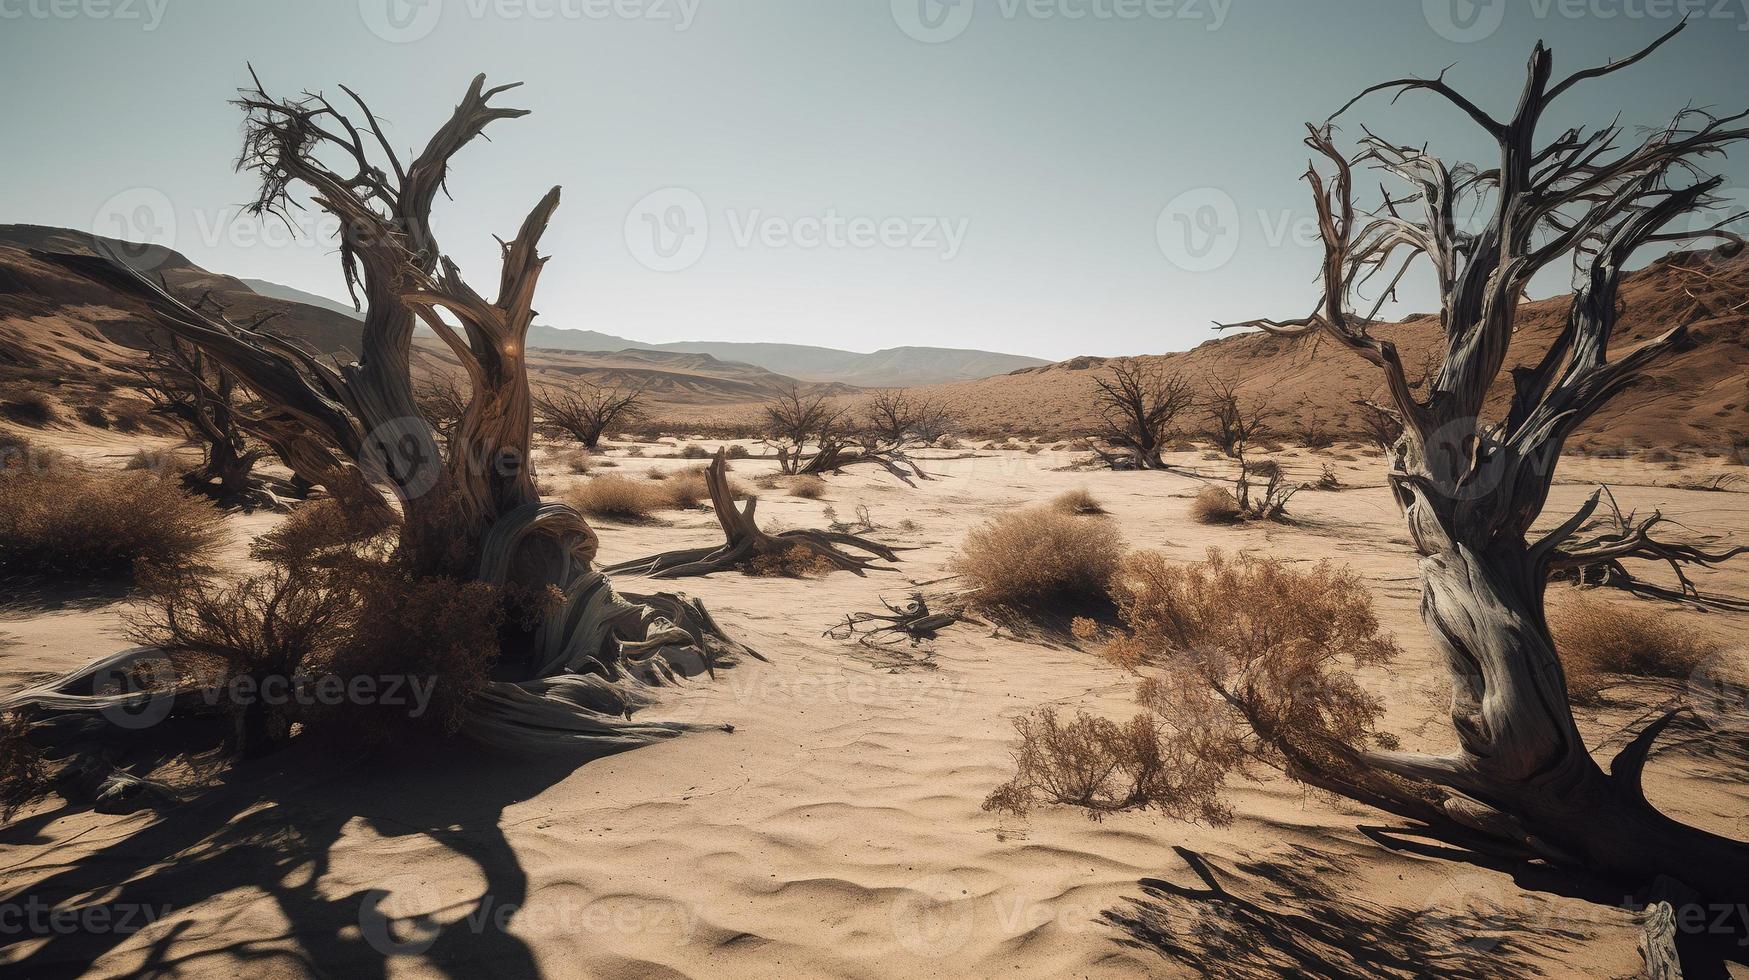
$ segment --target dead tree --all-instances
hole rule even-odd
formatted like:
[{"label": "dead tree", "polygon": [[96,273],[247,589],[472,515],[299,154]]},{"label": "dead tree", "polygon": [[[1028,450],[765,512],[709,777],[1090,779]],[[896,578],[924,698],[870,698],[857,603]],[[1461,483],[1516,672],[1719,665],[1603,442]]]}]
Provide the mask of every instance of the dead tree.
[{"label": "dead tree", "polygon": [[540,422],[569,436],[587,449],[597,449],[604,433],[623,423],[630,422],[641,416],[641,404],[649,391],[645,385],[598,384],[580,380],[565,386],[547,386],[537,394],[536,405]]},{"label": "dead tree", "polygon": [[190,488],[209,489],[219,500],[244,502],[260,487],[252,472],[256,463],[268,453],[263,447],[251,445],[241,423],[240,395],[234,374],[206,357],[199,349],[174,336],[147,352],[144,364],[135,369],[141,380],[141,390],[153,404],[152,412],[172,420],[182,431],[189,445],[198,445],[203,454],[202,466],[185,477]]},{"label": "dead tree", "polygon": [[1100,438],[1122,452],[1112,453],[1095,447],[1095,452],[1109,465],[1140,470],[1161,470],[1167,468],[1161,455],[1174,432],[1173,426],[1179,416],[1193,406],[1195,400],[1190,382],[1179,374],[1168,372],[1160,364],[1128,359],[1112,363],[1109,375],[1095,377],[1095,409],[1101,420]]},{"label": "dead tree", "polygon": [[866,448],[885,446],[901,448],[914,445],[928,445],[950,433],[955,422],[951,411],[938,400],[912,393],[904,389],[883,389],[872,394],[864,406],[857,422],[857,432]]},{"label": "dead tree", "polygon": [[[794,384],[764,405],[765,421],[764,443],[772,447],[784,475],[837,473],[852,465],[877,465],[909,485],[915,479],[931,479],[905,452],[912,438],[902,434],[899,442],[886,442],[874,431],[859,440],[853,415],[847,407],[833,402],[830,397],[819,391],[807,392]],[[900,407],[901,415],[910,415],[910,408]],[[909,429],[908,425],[900,424],[901,431]]]},{"label": "dead tree", "polygon": [[1271,429],[1278,414],[1266,398],[1246,400],[1239,394],[1237,380],[1211,374],[1206,380],[1203,407],[1210,435],[1223,453],[1237,460],[1245,444],[1259,438]]},{"label": "dead tree", "polygon": [[[1680,25],[1630,58],[1554,80],[1552,53],[1539,43],[1530,57],[1524,89],[1511,115],[1498,118],[1438,78],[1397,80],[1370,87],[1337,112],[1338,117],[1371,92],[1429,92],[1457,108],[1499,146],[1493,166],[1448,165],[1416,141],[1394,143],[1367,129],[1352,157],[1337,147],[1330,122],[1307,127],[1316,161],[1307,173],[1324,245],[1322,298],[1312,314],[1297,320],[1244,323],[1284,336],[1321,336],[1378,366],[1404,427],[1388,477],[1421,561],[1424,621],[1449,667],[1457,748],[1444,756],[1356,749],[1348,757],[1359,771],[1383,774],[1401,786],[1372,797],[1388,809],[1470,834],[1474,845],[1647,884],[1663,874],[1681,880],[1711,901],[1735,900],[1749,880],[1749,846],[1680,823],[1658,812],[1644,795],[1640,777],[1655,740],[1677,715],[1668,712],[1634,736],[1605,771],[1591,755],[1573,717],[1562,665],[1544,617],[1543,600],[1550,573],[1600,506],[1598,494],[1549,532],[1533,536],[1567,438],[1652,363],[1689,343],[1689,323],[1708,317],[1700,306],[1660,336],[1612,357],[1621,279],[1632,257],[1648,246],[1735,237],[1711,219],[1720,178],[1704,174],[1699,163],[1749,139],[1748,113],[1722,117],[1691,109],[1639,137],[1614,124],[1538,134],[1546,110],[1574,87],[1638,63],[1683,29]],[[1410,264],[1424,257],[1434,270],[1441,298],[1444,355],[1434,381],[1416,398],[1395,345],[1371,334],[1349,307],[1373,275],[1387,277],[1371,309],[1376,313]],[[1574,264],[1576,282],[1567,321],[1554,340],[1510,371],[1511,399],[1502,417],[1483,421],[1487,395],[1508,364],[1522,298],[1533,276],[1560,261]],[[1407,186],[1368,213],[1356,211],[1352,173],[1366,165]],[[1477,230],[1460,228],[1459,214],[1482,217]]]},{"label": "dead tree", "polygon": [[[1576,529],[1572,537],[1562,544],[1549,563],[1551,576],[1585,586],[1618,588],[1640,597],[1687,603],[1700,608],[1749,611],[1749,599],[1700,592],[1687,573],[1688,567],[1710,568],[1749,552],[1749,546],[1727,547],[1712,551],[1691,542],[1660,540],[1652,534],[1658,527],[1675,524],[1656,510],[1643,519],[1631,511],[1624,514],[1609,488],[1601,488],[1610,512],[1594,516]],[[1677,588],[1669,588],[1634,575],[1624,563],[1633,560],[1667,564],[1677,579]]]},{"label": "dead tree", "polygon": [[[616,687],[628,677],[659,680],[665,671],[620,672],[621,662],[723,663],[749,650],[725,637],[693,604],[656,598],[628,604],[592,566],[598,547],[595,533],[575,509],[539,498],[529,460],[533,413],[524,349],[544,262],[538,246],[560,199],[556,186],[540,198],[515,235],[502,242],[497,295],[491,299],[473,290],[431,235],[430,214],[457,154],[494,122],[528,114],[493,102],[516,85],[487,88],[484,75],[475,78],[450,116],[411,160],[397,155],[373,111],[350,89],[348,112],[320,93],[275,99],[255,80],[236,102],[246,115],[239,168],[261,178],[252,213],[281,220],[307,199],[338,220],[340,262],[348,288],[364,316],[358,362],[330,366],[281,339],[191,307],[112,257],[52,254],[40,257],[140,298],[161,327],[232,373],[262,400],[261,424],[298,470],[353,507],[387,513],[397,520],[396,560],[410,577],[482,582],[523,594],[556,594],[559,598],[519,635],[507,640],[534,672],[526,682],[494,681],[473,701],[465,731],[482,740],[528,748],[594,741],[623,745],[684,731],[688,726],[628,723],[623,716],[647,697]],[[420,416],[411,373],[411,344],[415,321],[423,321],[454,353],[465,377],[469,395],[459,420],[442,437]],[[100,700],[66,701],[74,677],[48,691],[61,703],[101,710]],[[576,680],[583,672],[606,675],[599,685]]]},{"label": "dead tree", "polygon": [[605,570],[608,574],[634,574],[663,579],[697,576],[736,569],[745,569],[761,558],[782,560],[799,559],[827,568],[850,571],[860,575],[873,566],[875,559],[849,554],[835,546],[849,546],[890,562],[899,561],[895,549],[853,534],[824,530],[789,530],[770,535],[759,528],[754,517],[758,498],[750,496],[738,510],[728,482],[726,452],[721,449],[706,469],[706,483],[715,513],[726,540],[722,545],[658,554],[615,565]]}]

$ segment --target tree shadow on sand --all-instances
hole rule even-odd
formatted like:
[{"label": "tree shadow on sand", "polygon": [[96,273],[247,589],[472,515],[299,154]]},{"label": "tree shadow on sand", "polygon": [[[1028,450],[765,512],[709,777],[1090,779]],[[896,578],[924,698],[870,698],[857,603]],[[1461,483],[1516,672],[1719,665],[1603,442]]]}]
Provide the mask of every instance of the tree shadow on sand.
[{"label": "tree shadow on sand", "polygon": [[1436,977],[1470,980],[1542,976],[1542,971],[1527,962],[1527,954],[1556,952],[1577,947],[1587,934],[1512,900],[1499,905],[1494,895],[1439,889],[1421,907],[1401,908],[1377,904],[1343,892],[1360,860],[1295,845],[1286,856],[1239,862],[1231,870],[1219,869],[1191,849],[1174,847],[1200,882],[1192,887],[1153,877],[1139,881],[1145,895],[1102,913],[1103,920],[1121,931],[1120,945],[1151,952],[1211,976],[1258,978],[1297,976],[1329,978]]},{"label": "tree shadow on sand", "polygon": [[[0,906],[168,910],[168,918],[200,904],[268,894],[291,929],[280,935],[252,936],[241,926],[221,940],[189,935],[201,927],[186,919],[153,938],[140,976],[180,975],[203,963],[263,962],[321,975],[386,977],[391,956],[418,956],[421,967],[449,976],[539,977],[532,949],[501,926],[498,915],[529,900],[529,881],[499,823],[507,806],[531,798],[606,752],[509,759],[469,747],[447,746],[385,765],[379,756],[344,768],[294,749],[273,760],[242,767],[194,801],[166,811],[141,829],[74,859],[49,875],[0,895]],[[335,896],[322,893],[335,846],[348,824],[357,819],[386,839],[422,835],[475,864],[485,883],[477,899],[399,917],[379,905],[386,892],[366,887]],[[48,930],[0,935],[0,959],[19,975],[40,978],[79,975],[93,962],[129,941],[132,930]],[[60,812],[31,818],[0,832],[0,843],[41,841],[41,832]],[[245,907],[208,916],[222,927]],[[442,924],[429,917],[440,910],[450,922]],[[6,947],[33,942],[24,952]],[[6,870],[16,882],[20,865]]]}]

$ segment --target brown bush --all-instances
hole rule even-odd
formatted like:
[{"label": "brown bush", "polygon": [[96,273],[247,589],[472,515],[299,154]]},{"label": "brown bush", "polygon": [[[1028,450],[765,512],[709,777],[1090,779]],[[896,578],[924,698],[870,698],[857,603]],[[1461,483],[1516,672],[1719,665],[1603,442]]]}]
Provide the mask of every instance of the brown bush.
[{"label": "brown bush", "polygon": [[40,392],[25,390],[17,392],[12,398],[0,403],[0,415],[16,423],[37,428],[43,428],[59,420],[59,412],[54,402],[46,395]]},{"label": "brown bush", "polygon": [[1082,516],[1095,516],[1106,515],[1108,512],[1100,502],[1085,488],[1079,488],[1059,495],[1050,502],[1051,509],[1061,513]]},{"label": "brown bush", "polygon": [[650,521],[653,512],[670,505],[674,497],[669,488],[615,474],[594,477],[570,490],[566,498],[567,502],[587,516],[631,522]]},{"label": "brown bush", "polygon": [[19,809],[44,796],[52,789],[48,763],[41,748],[28,738],[29,724],[21,716],[0,714],[0,823],[9,822]]},{"label": "brown bush", "polygon": [[1634,609],[1587,592],[1567,590],[1550,595],[1546,617],[1567,677],[1569,692],[1576,701],[1595,702],[1617,676],[1688,680],[1703,663],[1723,650],[1723,645],[1662,611]]},{"label": "brown bush", "polygon": [[809,578],[823,576],[836,570],[836,566],[819,553],[808,547],[797,545],[781,551],[768,552],[757,555],[749,564],[747,570],[748,574],[763,577]]},{"label": "brown bush", "polygon": [[804,475],[793,478],[789,483],[788,492],[790,496],[811,500],[817,500],[824,497],[828,489],[826,481],[815,475]]},{"label": "brown bush", "polygon": [[1194,521],[1204,524],[1221,524],[1234,523],[1242,519],[1243,513],[1236,498],[1230,490],[1220,486],[1208,486],[1196,495],[1190,506],[1190,516]]},{"label": "brown bush", "polygon": [[557,466],[565,472],[576,475],[586,474],[593,465],[590,453],[585,450],[572,450],[559,455],[556,459]]},{"label": "brown bush", "polygon": [[1024,816],[1041,803],[1080,806],[1095,818],[1107,813],[1152,806],[1176,817],[1224,825],[1232,816],[1219,795],[1220,780],[1210,778],[1205,761],[1197,756],[1184,741],[1164,738],[1157,719],[1144,712],[1121,724],[1081,712],[1070,722],[1060,722],[1054,709],[1047,706],[1014,721],[1020,741],[1014,752],[1017,774],[988,797],[983,808]]},{"label": "brown bush", "polygon": [[209,504],[188,495],[174,482],[148,474],[91,471],[63,457],[48,464],[0,470],[0,575],[101,576],[128,574],[144,563],[175,568],[199,564],[223,536],[221,517]]},{"label": "brown bush", "polygon": [[976,604],[1020,609],[1102,596],[1124,550],[1122,538],[1112,521],[1088,522],[1043,507],[1012,512],[968,533],[951,566],[975,591]]},{"label": "brown bush", "polygon": [[[1016,777],[990,795],[985,808],[1021,813],[1040,803],[1067,803],[1094,813],[1151,806],[1174,816],[1218,822],[1227,817],[1222,798],[1227,781],[1260,765],[1300,777],[1326,773],[1345,779],[1342,747],[1392,741],[1375,727],[1384,705],[1355,682],[1354,669],[1387,665],[1400,651],[1380,627],[1358,575],[1326,564],[1301,572],[1274,560],[1230,559],[1213,550],[1205,562],[1176,566],[1154,551],[1128,555],[1113,579],[1112,592],[1126,629],[1104,648],[1111,661],[1144,677],[1136,691],[1141,713],[1124,726],[1083,715],[1064,725],[1047,709],[1017,723]],[[1077,633],[1090,639],[1099,632],[1091,623],[1077,622]]]},{"label": "brown bush", "polygon": [[[669,473],[669,478],[662,488],[667,495],[667,506],[677,509],[690,509],[700,506],[710,499],[705,467],[690,467]],[[731,499],[745,499],[753,495],[746,486],[731,477],[727,481]]]},{"label": "brown bush", "polygon": [[689,444],[680,452],[680,458],[687,459],[706,459],[710,458],[715,454],[703,446],[695,444]]},{"label": "brown bush", "polygon": [[[332,501],[305,505],[278,528],[258,540],[251,552],[270,566],[267,572],[228,582],[200,573],[147,574],[148,603],[128,624],[135,641],[169,651],[183,665],[196,664],[238,722],[245,752],[291,739],[296,724],[304,731],[372,741],[384,739],[409,726],[434,726],[453,733],[468,700],[484,687],[499,649],[499,631],[507,606],[507,593],[484,583],[408,576],[396,562],[391,540]],[[271,699],[255,696],[267,683],[308,684],[316,694],[326,685],[343,696]],[[245,688],[232,683],[241,677],[254,682]]]},{"label": "brown bush", "polygon": [[123,466],[126,471],[141,471],[159,474],[179,473],[187,468],[183,461],[171,448],[142,448],[134,453]]},{"label": "brown bush", "polygon": [[75,415],[85,425],[96,428],[107,429],[111,427],[111,420],[101,405],[88,404],[77,407]]}]

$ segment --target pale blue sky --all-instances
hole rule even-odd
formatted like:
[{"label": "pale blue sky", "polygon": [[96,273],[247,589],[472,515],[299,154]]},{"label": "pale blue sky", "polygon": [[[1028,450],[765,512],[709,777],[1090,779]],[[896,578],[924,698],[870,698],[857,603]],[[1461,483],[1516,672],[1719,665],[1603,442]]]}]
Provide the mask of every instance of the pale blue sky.
[{"label": "pale blue sky", "polygon": [[[1511,106],[1531,44],[1547,39],[1561,73],[1631,52],[1672,25],[1672,10],[1696,9],[1693,26],[1649,63],[1574,96],[1550,126],[1621,112],[1626,123],[1660,123],[1687,102],[1735,110],[1749,99],[1749,0],[1497,0],[978,0],[970,9],[920,0],[270,0],[0,0],[0,67],[8,97],[0,109],[0,219],[116,233],[120,214],[213,270],[344,296],[336,261],[321,229],[298,242],[237,216],[252,182],[232,172],[240,116],[228,103],[251,61],[274,92],[352,85],[390,122],[396,145],[421,144],[476,73],[527,84],[504,101],[532,109],[459,156],[436,224],[441,242],[485,292],[496,282],[495,233],[509,234],[547,186],[564,185],[564,201],[544,244],[552,256],[539,301],[543,322],[657,341],[700,339],[816,343],[862,350],[908,343],[977,347],[1052,357],[1184,349],[1207,339],[1210,319],[1304,313],[1318,256],[1292,232],[1306,221],[1302,129],[1370,82],[1454,66],[1447,79],[1503,114]],[[1236,251],[1221,265],[1160,245],[1156,226],[1168,202],[1208,200],[1212,187],[1238,214]],[[1377,98],[1356,114],[1384,133],[1459,154],[1483,150],[1453,111],[1413,94],[1393,108]],[[1742,199],[1749,166],[1743,154],[1721,164]],[[674,227],[709,231],[679,242]]]}]

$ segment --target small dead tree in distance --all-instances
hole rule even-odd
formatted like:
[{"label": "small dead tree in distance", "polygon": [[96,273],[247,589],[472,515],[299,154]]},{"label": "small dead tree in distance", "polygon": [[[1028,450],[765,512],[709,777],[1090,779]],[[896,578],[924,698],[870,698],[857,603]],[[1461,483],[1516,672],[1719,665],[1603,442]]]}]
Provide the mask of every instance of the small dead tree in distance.
[{"label": "small dead tree in distance", "polygon": [[234,374],[182,339],[172,336],[146,353],[145,363],[135,369],[142,381],[141,390],[153,404],[152,412],[174,420],[189,442],[203,449],[202,468],[186,475],[190,488],[211,488],[220,500],[236,501],[248,498],[258,485],[253,475],[254,465],[268,453],[261,446],[251,446],[241,423],[240,395]]},{"label": "small dead tree in distance", "polygon": [[1112,364],[1109,375],[1095,377],[1095,407],[1101,421],[1100,437],[1124,451],[1127,458],[1095,448],[1095,452],[1108,464],[1114,467],[1121,465],[1140,470],[1159,470],[1167,468],[1160,455],[1174,434],[1173,425],[1179,416],[1193,406],[1195,400],[1191,383],[1182,375],[1168,371],[1160,364],[1125,358]]},{"label": "small dead tree in distance", "polygon": [[1259,437],[1271,427],[1279,413],[1271,407],[1267,399],[1261,398],[1247,401],[1238,393],[1238,382],[1234,379],[1211,374],[1205,381],[1203,407],[1210,435],[1223,453],[1232,458],[1238,458],[1238,447]]},{"label": "small dead tree in distance", "polygon": [[567,385],[543,387],[536,395],[536,407],[539,421],[565,433],[588,449],[597,449],[603,434],[640,417],[649,386],[642,384],[598,384],[580,379]]},{"label": "small dead tree in distance", "polygon": [[[1398,145],[1367,129],[1352,157],[1337,147],[1330,123],[1309,125],[1306,142],[1319,161],[1307,171],[1324,247],[1322,298],[1313,314],[1293,321],[1254,320],[1247,324],[1282,336],[1322,335],[1379,367],[1405,428],[1388,475],[1421,562],[1424,622],[1449,665],[1457,749],[1443,756],[1360,749],[1353,763],[1396,776],[1418,788],[1384,807],[1480,838],[1473,846],[1526,855],[1639,883],[1669,875],[1714,901],[1737,900],[1749,878],[1749,846],[1675,821],[1651,806],[1640,778],[1654,741],[1677,715],[1667,712],[1633,737],[1605,771],[1592,757],[1575,723],[1563,670],[1543,613],[1545,583],[1599,503],[1597,495],[1553,530],[1532,538],[1529,529],[1544,507],[1566,439],[1652,362],[1690,341],[1685,324],[1611,359],[1619,312],[1619,286],[1630,259],[1647,246],[1735,236],[1707,218],[1722,178],[1706,176],[1699,163],[1749,139],[1748,113],[1722,117],[1691,108],[1637,139],[1615,124],[1539,137],[1539,124],[1548,108],[1574,87],[1635,65],[1684,29],[1679,25],[1630,58],[1553,80],[1553,55],[1539,43],[1530,57],[1523,93],[1510,117],[1496,117],[1438,78],[1399,79],[1369,87],[1336,114],[1373,92],[1430,92],[1458,109],[1498,144],[1499,160],[1491,169],[1446,164],[1418,142]],[[1424,257],[1437,274],[1445,339],[1442,366],[1422,398],[1415,397],[1394,344],[1371,335],[1349,306],[1361,283],[1402,263],[1372,309],[1376,312],[1409,265]],[[1523,292],[1537,271],[1571,261],[1577,278],[1567,323],[1548,347],[1511,373],[1512,397],[1503,418],[1482,423],[1489,388],[1507,365]],[[1409,189],[1357,214],[1352,185],[1355,165],[1372,165]],[[1479,231],[1460,230],[1455,215],[1473,210],[1486,221]]]},{"label": "small dead tree in distance", "polygon": [[[778,458],[781,472],[788,475],[834,473],[853,465],[877,465],[908,484],[912,478],[930,479],[904,452],[915,436],[919,407],[908,396],[890,393],[879,395],[859,440],[858,421],[849,407],[835,402],[822,391],[806,391],[794,384],[763,405],[766,422],[765,444],[772,446]],[[945,413],[933,409],[926,423],[931,427],[946,426]],[[889,428],[898,430],[898,438],[888,440]]]}]

